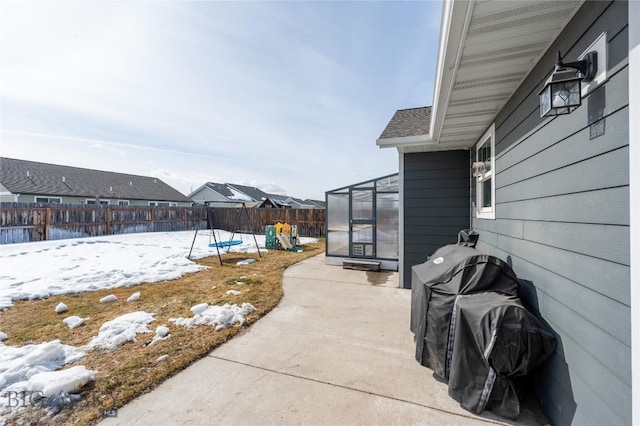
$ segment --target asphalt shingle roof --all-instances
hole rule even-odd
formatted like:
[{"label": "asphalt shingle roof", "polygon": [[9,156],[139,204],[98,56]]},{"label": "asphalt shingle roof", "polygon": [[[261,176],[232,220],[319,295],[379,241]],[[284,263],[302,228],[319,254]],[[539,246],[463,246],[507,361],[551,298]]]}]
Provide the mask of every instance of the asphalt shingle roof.
[{"label": "asphalt shingle roof", "polygon": [[256,201],[262,201],[267,198],[268,198],[268,194],[259,189],[255,187],[235,184],[231,184],[227,183],[226,185],[236,189],[244,194],[248,196]]},{"label": "asphalt shingle roof", "polygon": [[9,191],[15,194],[26,194],[107,198],[130,199],[157,201],[190,202],[188,197],[157,178],[89,169],[7,158],[2,157],[0,161],[0,183]]},{"label": "asphalt shingle roof", "polygon": [[218,193],[226,197],[230,197],[234,195],[227,187],[225,184],[218,183],[212,182],[207,182],[206,186]]},{"label": "asphalt shingle roof", "polygon": [[393,138],[404,137],[428,135],[429,131],[431,115],[431,106],[425,107],[406,109],[396,111],[394,115],[378,139],[389,139]]}]

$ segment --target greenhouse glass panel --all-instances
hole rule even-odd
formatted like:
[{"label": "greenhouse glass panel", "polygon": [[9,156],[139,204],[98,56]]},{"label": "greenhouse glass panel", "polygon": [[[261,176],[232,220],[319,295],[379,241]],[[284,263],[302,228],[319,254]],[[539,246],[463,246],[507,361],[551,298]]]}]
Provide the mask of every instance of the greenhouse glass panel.
[{"label": "greenhouse glass panel", "polygon": [[373,217],[373,190],[352,190],[352,220],[371,220]]},{"label": "greenhouse glass panel", "polygon": [[327,194],[326,218],[327,222],[327,253],[331,255],[349,256],[349,193],[343,194]]},{"label": "greenhouse glass panel", "polygon": [[383,178],[376,181],[376,190],[379,192],[399,192],[399,176],[397,175],[387,177]]},{"label": "greenhouse glass panel", "polygon": [[384,193],[382,194],[377,194],[376,212],[376,256],[380,258],[397,259],[399,254],[399,193]]}]

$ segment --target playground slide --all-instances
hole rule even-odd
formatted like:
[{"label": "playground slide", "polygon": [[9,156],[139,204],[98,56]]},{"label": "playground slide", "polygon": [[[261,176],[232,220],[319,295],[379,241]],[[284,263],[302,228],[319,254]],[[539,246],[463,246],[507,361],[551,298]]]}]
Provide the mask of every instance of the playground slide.
[{"label": "playground slide", "polygon": [[284,249],[289,249],[293,247],[288,238],[286,238],[282,235],[278,234],[276,236],[278,240]]}]

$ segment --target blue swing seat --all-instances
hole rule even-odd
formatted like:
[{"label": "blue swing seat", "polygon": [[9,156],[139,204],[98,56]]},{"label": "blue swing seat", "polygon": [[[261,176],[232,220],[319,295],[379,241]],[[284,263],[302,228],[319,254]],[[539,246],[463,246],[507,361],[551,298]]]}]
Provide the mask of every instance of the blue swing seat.
[{"label": "blue swing seat", "polygon": [[232,240],[230,241],[223,241],[215,243],[211,243],[210,242],[209,247],[216,247],[221,248],[233,246],[242,244],[244,242],[241,240]]}]

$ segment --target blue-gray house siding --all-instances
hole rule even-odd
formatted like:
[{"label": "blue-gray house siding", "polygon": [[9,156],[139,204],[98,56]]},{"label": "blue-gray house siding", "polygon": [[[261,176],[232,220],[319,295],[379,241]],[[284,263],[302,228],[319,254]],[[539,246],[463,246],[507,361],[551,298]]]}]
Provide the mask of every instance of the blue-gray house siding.
[{"label": "blue-gray house siding", "polygon": [[[472,219],[472,226],[480,235],[478,249],[508,261],[523,282],[522,291],[524,301],[537,310],[559,337],[558,350],[537,375],[536,389],[545,411],[554,425],[575,424],[582,425],[631,424],[631,357],[629,209],[628,4],[622,1],[609,2],[586,2],[496,117],[496,195],[495,220]],[[571,114],[550,119],[540,119],[537,94],[553,69],[556,52],[560,51],[569,58],[577,58],[603,31],[607,32],[608,56],[607,71],[609,80],[583,100],[583,105]]]},{"label": "blue-gray house siding", "polygon": [[424,262],[438,247],[456,242],[458,231],[470,227],[470,205],[469,190],[470,174],[469,151],[464,150],[445,151],[404,154],[403,189],[402,194],[404,226],[403,236],[404,240],[404,260],[402,265],[403,271],[403,288],[411,288],[411,267]]}]

